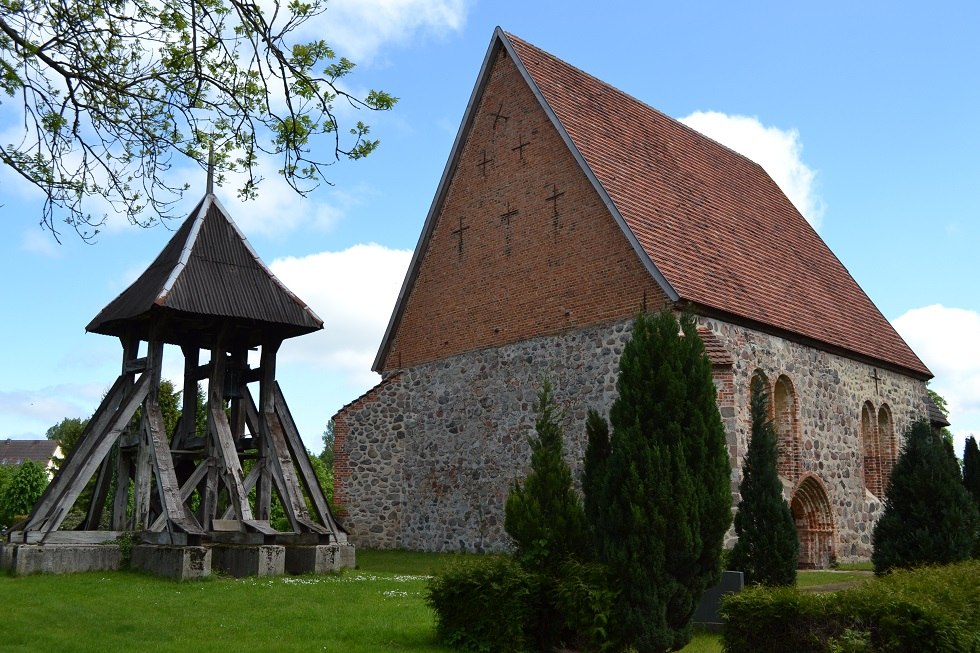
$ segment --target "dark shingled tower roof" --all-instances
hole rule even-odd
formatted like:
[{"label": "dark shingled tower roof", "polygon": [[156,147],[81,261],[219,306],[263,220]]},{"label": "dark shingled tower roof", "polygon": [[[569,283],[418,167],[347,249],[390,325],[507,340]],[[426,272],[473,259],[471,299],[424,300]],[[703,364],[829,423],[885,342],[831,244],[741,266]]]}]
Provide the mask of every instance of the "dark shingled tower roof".
[{"label": "dark shingled tower roof", "polygon": [[305,334],[322,329],[322,320],[278,280],[259,258],[229,215],[210,192],[202,200],[150,266],[137,280],[105,307],[87,327],[86,331],[123,337],[135,335],[144,340],[157,339],[172,344],[212,348],[219,333],[226,343],[248,347]]}]

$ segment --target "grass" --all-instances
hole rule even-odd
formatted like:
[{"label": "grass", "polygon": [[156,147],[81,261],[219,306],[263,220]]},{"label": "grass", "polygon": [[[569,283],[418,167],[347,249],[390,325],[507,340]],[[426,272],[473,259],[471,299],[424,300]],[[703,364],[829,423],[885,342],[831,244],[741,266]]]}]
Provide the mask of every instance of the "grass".
[{"label": "grass", "polygon": [[[80,653],[112,651],[150,652],[183,649],[202,653],[236,651],[341,651],[353,653],[387,651],[430,653],[451,651],[435,641],[433,613],[424,602],[427,579],[461,555],[358,550],[358,568],[337,576],[314,576],[237,579],[218,577],[203,581],[179,583],[133,572],[89,573],[58,576],[44,575],[16,578],[0,575],[0,605],[4,607],[2,649],[11,653],[68,650]],[[859,566],[841,565],[841,571],[801,571],[798,575],[798,588],[867,579],[866,571]],[[698,632],[683,653],[721,653],[720,635]]]},{"label": "grass", "polygon": [[797,587],[801,589],[825,585],[864,581],[868,579],[869,575],[860,571],[846,571],[802,570],[797,572]]},{"label": "grass", "polygon": [[62,576],[0,577],[0,602],[4,607],[3,650],[11,652],[44,651],[74,651],[78,652],[191,650],[203,653],[230,651],[327,651],[362,652],[393,651],[429,653],[451,650],[435,642],[432,611],[423,603],[426,576],[390,571],[359,569],[337,576],[316,576],[242,579],[219,578],[203,581],[179,583],[131,572],[89,573]]}]

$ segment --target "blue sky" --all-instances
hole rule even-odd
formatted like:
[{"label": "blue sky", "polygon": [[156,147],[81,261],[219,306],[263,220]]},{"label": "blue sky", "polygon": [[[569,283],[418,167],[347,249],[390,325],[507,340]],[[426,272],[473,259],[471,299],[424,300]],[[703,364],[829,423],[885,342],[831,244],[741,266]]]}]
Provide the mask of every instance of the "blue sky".
[{"label": "blue sky", "polygon": [[[321,434],[329,417],[378,381],[370,368],[494,29],[498,25],[759,161],[785,190],[880,309],[937,376],[931,386],[948,400],[959,454],[966,434],[980,435],[980,7],[973,2],[898,3],[881,1],[801,3],[727,2],[560,2],[432,0],[332,0],[314,30],[359,65],[350,82],[352,89],[383,88],[401,99],[389,114],[352,115],[368,122],[383,145],[366,160],[333,166],[331,182],[306,199],[293,195],[269,172],[256,202],[240,204],[230,187],[217,193],[264,261],[326,321],[324,332],[285,342],[279,356],[279,379],[307,446],[319,452]],[[41,199],[1,167],[0,188],[5,237],[0,243],[0,337],[7,347],[0,361],[0,437],[36,438],[64,417],[88,417],[118,373],[121,351],[117,340],[84,332],[85,325],[144,269],[172,235],[166,228],[142,230],[115,219],[91,246],[66,233],[61,245],[39,227]],[[0,98],[0,137],[11,143],[17,132],[16,104]],[[191,184],[186,210],[204,193],[205,178],[187,165],[174,174]],[[164,374],[179,382],[182,360],[168,351]]]}]

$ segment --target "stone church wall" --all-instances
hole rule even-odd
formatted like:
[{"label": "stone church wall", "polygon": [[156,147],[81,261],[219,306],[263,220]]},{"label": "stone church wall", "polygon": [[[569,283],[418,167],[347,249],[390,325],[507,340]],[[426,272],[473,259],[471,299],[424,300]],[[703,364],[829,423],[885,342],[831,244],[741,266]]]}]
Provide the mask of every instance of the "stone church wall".
[{"label": "stone church wall", "polygon": [[[565,410],[566,454],[577,478],[585,446],[584,423],[587,409],[594,407],[606,415],[614,399],[618,360],[629,337],[631,321],[627,320],[470,352],[402,370],[336,416],[337,450],[336,496],[346,512],[344,524],[357,546],[442,551],[498,551],[509,545],[503,529],[503,502],[513,481],[526,475],[530,454],[527,438],[533,431],[533,404],[542,379],[551,379],[556,400]],[[870,536],[881,502],[865,490],[861,411],[866,401],[889,412],[896,435],[923,412],[924,383],[886,370],[718,320],[701,319],[736,360],[732,369],[714,372],[733,465],[732,484],[736,492],[749,434],[749,382],[760,369],[773,387],[778,381],[792,388],[790,430],[796,446],[784,479],[788,501],[806,480],[808,489],[819,486],[826,492],[833,534],[827,533],[824,555],[847,561],[870,556]]]}]

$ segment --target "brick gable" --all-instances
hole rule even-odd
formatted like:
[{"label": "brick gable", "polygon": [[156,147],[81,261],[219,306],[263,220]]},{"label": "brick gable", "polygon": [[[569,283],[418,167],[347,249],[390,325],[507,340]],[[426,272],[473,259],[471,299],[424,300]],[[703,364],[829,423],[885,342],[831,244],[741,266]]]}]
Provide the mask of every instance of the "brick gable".
[{"label": "brick gable", "polygon": [[665,295],[627,240],[505,50],[496,53],[469,125],[461,135],[457,158],[413,261],[414,276],[393,322],[396,326],[384,356],[382,370],[402,368],[466,352],[634,315],[645,304],[651,309],[664,305]]}]

